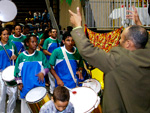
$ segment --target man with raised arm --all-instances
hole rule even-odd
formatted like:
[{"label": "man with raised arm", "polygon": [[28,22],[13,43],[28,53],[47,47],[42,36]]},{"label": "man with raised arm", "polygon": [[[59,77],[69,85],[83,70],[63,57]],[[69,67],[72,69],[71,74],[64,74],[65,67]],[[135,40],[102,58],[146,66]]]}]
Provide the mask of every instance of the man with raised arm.
[{"label": "man with raised arm", "polygon": [[114,47],[107,53],[101,49],[93,46],[85,35],[83,28],[81,26],[81,22],[82,20],[79,8],[77,8],[77,13],[75,13],[70,10],[69,11],[70,15],[70,20],[74,27],[73,31],[71,33],[74,40],[81,56],[92,65],[98,68],[104,72],[105,74],[104,80],[105,86],[103,97],[102,107],[103,113],[150,113],[150,78],[150,53],[149,55],[150,49],[150,40],[148,43],[148,34],[146,30],[142,27],[137,25],[127,27],[122,33],[121,36],[120,42],[120,46],[116,47]]}]

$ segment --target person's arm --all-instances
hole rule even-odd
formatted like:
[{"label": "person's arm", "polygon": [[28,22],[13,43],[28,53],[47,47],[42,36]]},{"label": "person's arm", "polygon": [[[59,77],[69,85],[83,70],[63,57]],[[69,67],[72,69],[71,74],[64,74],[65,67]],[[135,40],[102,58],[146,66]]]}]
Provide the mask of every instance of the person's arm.
[{"label": "person's arm", "polygon": [[[79,58],[78,71],[76,73],[79,77],[79,79],[83,79],[83,77],[82,72],[84,67],[83,62],[83,60],[81,56],[80,57],[80,53],[79,56],[78,54]],[[78,51],[78,50],[77,49],[77,51]]]},{"label": "person's arm", "polygon": [[64,83],[63,82],[59,77],[55,71],[52,65],[51,66],[51,70],[50,71],[52,75],[53,75],[56,80],[58,85],[60,86],[64,86]]},{"label": "person's arm", "polygon": [[48,39],[44,41],[43,48],[43,52],[46,56],[47,55],[51,56],[51,53],[47,50],[48,48]]},{"label": "person's arm", "polygon": [[13,52],[14,52],[11,57],[11,60],[16,60],[18,55],[18,52],[16,47],[15,44],[12,43],[13,48]]},{"label": "person's arm", "polygon": [[44,73],[40,72],[35,76],[39,76],[38,77],[39,84],[41,81],[43,84],[44,80]]},{"label": "person's arm", "polygon": [[43,46],[44,40],[45,39],[41,39],[39,45],[38,43],[39,50],[43,49],[42,44]]},{"label": "person's arm", "polygon": [[50,71],[52,75],[53,75],[56,80],[58,85],[60,86],[64,86],[64,83],[63,82],[59,77],[53,67],[54,66],[55,66],[57,58],[57,57],[59,54],[58,55],[59,51],[58,52],[56,48],[52,53],[52,54],[49,60],[49,63],[51,67],[51,70]]},{"label": "person's arm", "polygon": [[83,79],[82,72],[83,68],[79,67],[77,72],[76,73],[79,77],[79,79]]},{"label": "person's arm", "polygon": [[51,55],[51,53],[47,50],[43,49],[43,53],[46,55],[52,56]]},{"label": "person's arm", "polygon": [[17,57],[18,55],[18,51],[16,45],[13,43],[12,42],[14,49],[14,53]]},{"label": "person's arm", "polygon": [[16,55],[12,55],[11,58],[11,60],[16,60],[17,58],[17,56]]},{"label": "person's arm", "polygon": [[18,57],[15,64],[14,74],[16,82],[17,82],[18,89],[21,91],[22,91],[23,85],[21,75],[19,75],[20,71],[18,67],[19,67],[20,57]]},{"label": "person's arm", "polygon": [[126,11],[130,13],[131,14],[126,15],[127,20],[128,19],[132,19],[136,25],[142,25],[142,21],[141,23],[137,10],[133,5],[132,8],[133,6],[133,11],[129,10]]},{"label": "person's arm", "polygon": [[71,16],[70,19],[71,22],[74,26],[75,27],[71,33],[72,36],[78,49],[80,54],[83,58],[84,59],[90,63],[88,64],[90,64],[100,69],[105,73],[108,72],[113,69],[116,65],[115,59],[119,57],[119,55],[114,56],[113,54],[107,53],[101,49],[97,47],[94,47],[94,45],[90,43],[90,41],[85,35],[83,28],[81,26],[81,20],[82,22],[80,11],[78,7],[77,9],[77,13],[73,13],[70,9],[69,12]]},{"label": "person's arm", "polygon": [[71,14],[70,18],[70,22],[73,24],[74,28],[82,26],[81,25],[82,20],[80,12],[79,7],[77,7],[77,13],[76,14],[74,13],[70,10],[69,9],[70,16]]},{"label": "person's arm", "polygon": [[39,82],[44,82],[44,77],[47,73],[48,74],[50,67],[50,66],[45,55],[44,56],[43,52],[39,52],[42,54],[42,62],[43,70],[42,68],[41,72],[40,72],[35,76],[39,76],[38,77]]}]

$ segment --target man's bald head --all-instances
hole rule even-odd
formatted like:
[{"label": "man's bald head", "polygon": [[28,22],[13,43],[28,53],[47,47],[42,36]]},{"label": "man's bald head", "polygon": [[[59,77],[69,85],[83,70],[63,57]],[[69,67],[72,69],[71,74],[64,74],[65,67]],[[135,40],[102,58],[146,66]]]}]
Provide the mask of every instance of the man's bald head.
[{"label": "man's bald head", "polygon": [[136,49],[145,48],[145,46],[148,41],[148,33],[145,28],[141,27],[143,26],[133,25],[134,26],[129,26],[127,29],[126,27],[127,31],[125,35],[125,40],[132,40]]}]

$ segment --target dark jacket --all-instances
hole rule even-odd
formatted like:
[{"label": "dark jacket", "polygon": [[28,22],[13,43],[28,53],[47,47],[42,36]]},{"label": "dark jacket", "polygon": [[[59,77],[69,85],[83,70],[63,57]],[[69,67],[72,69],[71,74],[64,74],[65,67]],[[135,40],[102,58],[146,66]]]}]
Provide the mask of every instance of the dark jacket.
[{"label": "dark jacket", "polygon": [[150,45],[150,41],[149,43],[145,49],[138,49],[134,51],[130,51],[118,46],[119,47],[113,47],[110,52],[106,53],[106,52],[96,47],[95,48],[86,37],[82,28],[74,29],[71,33],[74,40],[81,56],[92,65],[98,68],[104,72],[105,73],[104,82],[105,86],[104,90],[103,101],[102,105],[103,113],[150,113]]}]

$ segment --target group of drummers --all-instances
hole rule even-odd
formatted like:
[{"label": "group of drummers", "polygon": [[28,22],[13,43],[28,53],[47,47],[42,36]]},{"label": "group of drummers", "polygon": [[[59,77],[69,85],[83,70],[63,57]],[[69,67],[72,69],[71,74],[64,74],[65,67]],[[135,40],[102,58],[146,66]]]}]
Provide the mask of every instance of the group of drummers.
[{"label": "group of drummers", "polygon": [[[50,84],[50,91],[53,95],[53,91],[57,86],[61,86],[60,90],[63,89],[61,92],[56,90],[56,95],[58,101],[60,98],[66,98],[66,95],[68,96],[68,99],[62,100],[62,102],[66,101],[69,102],[70,97],[70,92],[72,95],[72,88],[77,88],[77,86],[82,86],[82,82],[85,86],[93,87],[93,90],[90,89],[89,92],[94,92],[95,99],[93,103],[94,105],[97,100],[97,93],[101,92],[100,91],[100,83],[97,81],[92,79],[85,82],[84,84],[85,78],[88,78],[85,70],[84,69],[83,60],[75,46],[75,43],[70,33],[70,31],[66,31],[63,35],[62,42],[57,37],[57,30],[53,28],[52,29],[48,29],[49,33],[49,37],[44,41],[43,46],[41,50],[39,50],[38,45],[38,37],[35,35],[29,34],[31,35],[25,35],[21,34],[22,30],[21,25],[17,24],[14,29],[14,34],[10,35],[7,28],[1,28],[0,31],[0,71],[1,69],[0,76],[0,113],[5,113],[6,107],[5,108],[6,96],[7,93],[9,97],[7,103],[7,113],[13,113],[16,105],[16,100],[18,96],[21,100],[21,113],[29,113],[33,112],[37,113],[40,109],[50,98],[45,89],[45,76],[49,76]],[[68,103],[63,108],[63,110],[59,110],[55,105],[57,111],[63,111],[67,106],[73,105]],[[84,89],[82,89],[81,93],[78,98],[81,96],[85,97],[84,94]],[[79,105],[80,102],[77,102],[73,99],[74,106]],[[93,107],[91,104],[91,107],[82,111],[87,111]],[[63,97],[64,90],[69,92],[69,94],[65,93]],[[58,93],[62,94],[59,98],[57,97]],[[79,94],[77,90],[75,95]],[[33,98],[36,100],[30,102]],[[50,113],[42,111],[41,113]],[[32,103],[31,107],[29,103]],[[34,88],[39,88],[38,90]],[[99,99],[97,103],[101,100]],[[63,46],[60,45],[63,43]],[[45,102],[45,98],[47,98]],[[75,111],[73,110],[71,113]],[[55,97],[54,102],[55,104]],[[80,107],[75,107],[78,108]]]},{"label": "group of drummers", "polygon": [[[17,93],[18,89],[20,93],[19,96],[21,100],[21,113],[61,113],[86,113],[93,112],[97,107],[99,108],[100,99],[98,95],[100,89],[100,83],[94,79],[89,79],[85,80],[84,72],[85,72],[83,64],[83,58],[91,64],[105,72],[105,89],[103,97],[103,113],[149,113],[150,109],[149,105],[150,99],[149,93],[150,89],[149,75],[150,71],[150,55],[148,54],[150,45],[148,31],[139,25],[131,26],[127,27],[122,33],[120,41],[120,46],[114,48],[108,53],[106,53],[102,50],[94,47],[87,38],[81,25],[82,20],[79,8],[77,8],[77,13],[73,13],[70,9],[69,12],[71,16],[70,21],[75,27],[72,32],[65,32],[62,40],[63,46],[60,46],[61,41],[57,37],[57,30],[53,28],[49,30],[49,35],[43,44],[42,50],[37,50],[38,44],[38,39],[36,35],[23,36],[21,33],[21,25],[15,25],[15,33],[9,36],[8,29],[4,28],[0,30],[0,97],[0,113],[5,113],[6,93],[9,97],[7,103],[7,113],[13,113],[16,105]],[[49,74],[50,86],[51,86],[50,91],[54,95],[50,98],[45,87],[45,76]],[[136,22],[140,22],[135,6],[133,7],[134,11],[130,11],[131,15],[127,15]],[[101,109],[97,109],[95,113],[100,113]],[[79,87],[81,82],[84,87]],[[75,47],[75,41],[78,48]],[[54,83],[53,76],[55,80]]]}]

